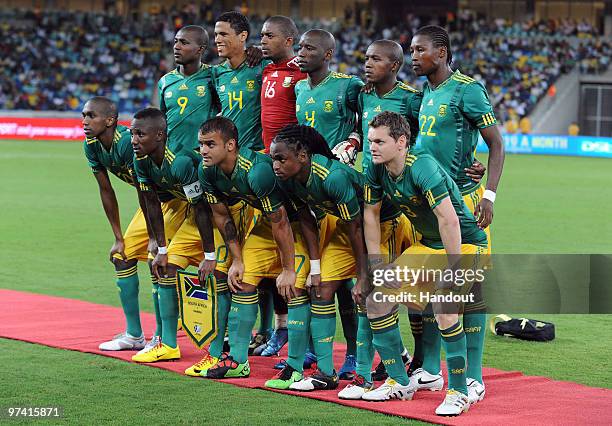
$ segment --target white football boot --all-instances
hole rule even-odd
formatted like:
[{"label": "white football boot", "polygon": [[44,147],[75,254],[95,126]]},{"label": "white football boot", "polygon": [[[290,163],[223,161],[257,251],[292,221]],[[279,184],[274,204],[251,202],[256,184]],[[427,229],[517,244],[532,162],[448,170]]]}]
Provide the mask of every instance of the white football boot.
[{"label": "white football boot", "polygon": [[423,390],[438,391],[443,389],[444,385],[444,381],[443,377],[441,373],[434,375],[431,374],[422,368],[419,368],[414,371],[410,377],[411,385],[417,390]]},{"label": "white football boot", "polygon": [[385,382],[379,387],[363,394],[361,399],[368,401],[385,401],[393,399],[406,400],[412,400],[416,390],[410,383],[406,386],[400,384],[391,378],[387,378]]},{"label": "white football boot", "polygon": [[362,375],[356,375],[352,382],[348,384],[345,388],[338,393],[338,397],[341,399],[360,400],[365,393],[371,391],[373,388],[373,382],[367,382]]},{"label": "white football boot", "polygon": [[463,394],[452,389],[448,389],[444,401],[436,408],[435,413],[440,416],[457,416],[463,413],[463,412],[467,412],[470,406],[470,403],[467,396]]},{"label": "white football boot", "polygon": [[159,336],[153,336],[146,344],[137,354],[141,354],[147,352],[156,346],[161,343],[161,337]]},{"label": "white football boot", "polygon": [[476,380],[471,378],[466,379],[468,391],[468,398],[471,405],[483,400],[485,395],[485,387],[484,383],[481,383]]},{"label": "white football boot", "polygon": [[130,335],[126,332],[118,334],[112,340],[104,342],[99,345],[99,349],[105,351],[137,350],[140,350],[145,347],[146,341],[143,334],[139,337],[135,337]]}]

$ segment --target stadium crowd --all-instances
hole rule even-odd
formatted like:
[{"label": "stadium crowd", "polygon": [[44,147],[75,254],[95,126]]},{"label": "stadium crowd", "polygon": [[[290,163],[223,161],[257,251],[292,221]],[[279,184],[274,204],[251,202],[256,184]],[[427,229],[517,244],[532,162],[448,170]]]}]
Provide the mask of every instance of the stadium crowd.
[{"label": "stadium crowd", "polygon": [[[129,113],[147,105],[151,99],[157,79],[175,65],[168,55],[175,31],[183,25],[203,22],[212,33],[214,16],[217,12],[212,5],[204,4],[200,7],[187,5],[180,9],[160,9],[135,19],[107,14],[60,11],[42,13],[29,11],[6,10],[0,13],[0,27],[6,37],[0,48],[0,109],[57,110],[80,110],[82,100],[94,95],[109,96],[117,102],[120,111]],[[338,71],[363,77],[364,54],[367,46],[376,39],[385,38],[398,41],[403,48],[408,64],[410,59],[409,44],[415,28],[428,23],[445,24],[449,28],[455,53],[453,65],[464,73],[486,82],[497,115],[501,122],[526,116],[559,76],[577,67],[581,73],[599,73],[607,70],[612,52],[610,40],[598,37],[596,29],[586,23],[570,21],[512,22],[500,19],[488,22],[467,11],[454,16],[449,14],[443,21],[424,22],[416,16],[409,16],[400,24],[377,32],[373,16],[354,16],[348,12],[341,20],[313,21],[305,18],[297,22],[300,32],[318,26],[335,34],[337,43],[335,67]],[[408,66],[404,66],[398,78],[419,88],[421,84]],[[258,43],[263,17],[252,16],[251,43]],[[212,63],[218,61],[214,46],[210,47],[205,60]]]}]

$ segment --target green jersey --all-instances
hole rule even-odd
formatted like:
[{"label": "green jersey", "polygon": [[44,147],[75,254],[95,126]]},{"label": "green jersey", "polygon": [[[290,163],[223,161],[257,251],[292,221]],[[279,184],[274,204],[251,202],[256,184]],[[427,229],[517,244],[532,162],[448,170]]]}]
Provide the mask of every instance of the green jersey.
[{"label": "green jersey", "polygon": [[414,227],[422,236],[421,242],[430,248],[439,249],[444,249],[439,230],[437,217],[433,211],[443,200],[449,196],[460,222],[462,243],[483,246],[487,246],[487,237],[484,231],[479,228],[472,213],[464,202],[461,194],[456,184],[432,156],[419,149],[413,149],[407,153],[404,172],[397,178],[391,177],[384,165],[369,164],[366,170],[366,183],[364,187],[365,202],[369,204],[376,204],[386,195],[390,196],[392,202],[397,205],[412,223]]},{"label": "green jersey", "polygon": [[134,155],[131,143],[131,135],[129,129],[124,126],[118,125],[115,130],[111,147],[108,152],[98,138],[86,138],[84,145],[84,151],[89,165],[94,174],[104,170],[110,172],[126,183],[134,186],[134,167],[133,163]]},{"label": "green jersey", "polygon": [[263,61],[257,66],[249,67],[245,61],[234,70],[228,60],[213,67],[213,81],[221,103],[221,115],[231,119],[237,127],[239,138],[238,143],[239,147],[246,147],[258,151],[264,148],[262,139],[260,91],[261,90],[263,69],[271,61]]},{"label": "green jersey", "polygon": [[327,213],[346,221],[350,221],[356,218],[361,212],[361,205],[363,201],[363,192],[362,188],[363,180],[362,175],[339,161],[330,159],[320,154],[314,154],[311,159],[311,168],[309,177],[305,185],[293,178],[286,181],[281,181],[281,186],[285,192],[297,206],[309,206],[315,213],[319,219]]},{"label": "green jersey", "polygon": [[352,131],[356,130],[358,107],[358,99],[363,83],[359,78],[331,71],[328,76],[315,87],[311,86],[309,78],[298,81],[295,86],[296,102],[296,116],[299,124],[306,125],[313,127],[323,136],[332,150],[339,143],[346,140]]},{"label": "green jersey", "polygon": [[218,114],[218,108],[212,80],[211,67],[203,63],[200,70],[189,76],[185,76],[179,72],[178,68],[163,76],[158,83],[158,91],[160,108],[166,116],[167,123],[168,145],[172,150],[180,145],[186,148],[194,149],[198,147],[198,133],[201,123]]},{"label": "green jersey", "polygon": [[373,120],[375,116],[384,111],[390,111],[398,113],[405,117],[408,121],[410,125],[412,140],[416,139],[418,132],[418,118],[422,95],[419,91],[402,82],[397,82],[395,86],[387,93],[380,98],[374,89],[371,93],[360,92],[358,104],[361,117],[363,148],[362,169],[371,162],[371,155],[368,137],[369,123]]},{"label": "green jersey", "polygon": [[266,214],[276,212],[284,203],[284,195],[279,187],[277,178],[272,167],[272,160],[268,155],[253,151],[246,147],[242,147],[239,151],[236,164],[231,175],[226,175],[217,165],[208,167],[202,164],[198,171],[199,180],[206,198],[209,204],[216,204],[224,201],[232,205],[239,200],[243,200],[253,207],[262,211]]},{"label": "green jersey", "polygon": [[141,191],[145,192],[154,190],[159,191],[165,191],[171,194],[175,197],[187,201],[191,204],[195,204],[202,199],[202,191],[200,183],[198,179],[198,170],[201,157],[191,150],[184,150],[174,153],[167,145],[166,147],[163,161],[160,167],[155,163],[150,156],[138,157],[134,157],[134,168],[136,172]]},{"label": "green jersey", "polygon": [[425,84],[419,117],[420,130],[417,140],[417,145],[433,156],[457,184],[463,194],[470,192],[480,184],[473,181],[466,175],[464,168],[472,166],[479,134],[479,130],[497,124],[495,116],[485,88],[482,84],[473,79],[462,74],[457,70],[449,78],[434,89]]}]

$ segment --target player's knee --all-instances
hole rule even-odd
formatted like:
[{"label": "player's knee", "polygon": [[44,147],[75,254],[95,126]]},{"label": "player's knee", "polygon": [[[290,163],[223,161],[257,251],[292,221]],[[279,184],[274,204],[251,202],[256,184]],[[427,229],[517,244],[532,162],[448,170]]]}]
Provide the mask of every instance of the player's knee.
[{"label": "player's knee", "polygon": [[131,259],[126,261],[120,260],[122,259],[113,258],[113,262],[116,271],[123,271],[129,269],[133,267],[137,264],[137,260],[135,259]]},{"label": "player's knee", "polygon": [[458,314],[454,313],[448,313],[444,314],[436,314],[435,316],[437,324],[438,322],[438,327],[442,330],[447,329],[457,323],[459,318]]},{"label": "player's knee", "polygon": [[366,299],[366,305],[367,315],[369,319],[374,319],[389,314],[392,310],[394,305],[387,302],[382,302],[375,297],[375,292],[371,292]]}]

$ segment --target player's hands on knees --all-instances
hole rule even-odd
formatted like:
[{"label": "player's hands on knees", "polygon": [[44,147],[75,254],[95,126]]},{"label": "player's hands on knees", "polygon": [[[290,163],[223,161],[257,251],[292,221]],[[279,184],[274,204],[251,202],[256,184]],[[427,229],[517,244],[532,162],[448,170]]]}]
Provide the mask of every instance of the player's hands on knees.
[{"label": "player's hands on knees", "polygon": [[123,261],[128,261],[127,257],[125,253],[125,246],[124,241],[121,237],[121,239],[117,239],[111,248],[109,258],[110,262],[113,263],[114,255],[118,253],[121,257]]},{"label": "player's hands on knees", "polygon": [[154,256],[157,254],[158,246],[157,242],[155,238],[149,238],[149,240],[147,248],[148,253],[150,253]]},{"label": "player's hands on knees", "polygon": [[276,283],[278,291],[281,296],[285,301],[289,302],[293,298],[297,296],[297,291],[295,287],[296,278],[296,274],[294,270],[290,269],[283,269],[276,279]]},{"label": "player's hands on knees", "polygon": [[475,218],[476,216],[478,226],[482,229],[486,228],[492,223],[493,217],[493,203],[489,200],[483,198],[476,207],[474,214]]},{"label": "player's hands on knees", "polygon": [[204,259],[200,262],[198,270],[198,275],[200,283],[204,283],[209,275],[213,274],[216,267],[216,260],[208,260]]},{"label": "player's hands on knees", "polygon": [[236,293],[242,290],[242,283],[244,272],[244,265],[242,261],[234,259],[229,269],[227,276],[228,286],[232,292]]},{"label": "player's hands on knees", "polygon": [[256,46],[250,46],[245,49],[246,58],[247,66],[252,67],[259,65],[263,58],[263,54],[261,48]]},{"label": "player's hands on knees", "polygon": [[312,295],[313,295],[317,298],[321,297],[320,293],[321,287],[321,274],[310,274],[308,278],[307,285],[307,286],[310,290]]},{"label": "player's hands on knees", "polygon": [[157,253],[151,265],[154,274],[158,279],[167,277],[168,254],[163,254]]},{"label": "player's hands on knees", "polygon": [[476,158],[473,163],[470,167],[464,169],[467,176],[475,182],[480,182],[484,175],[487,168],[479,161]]}]

